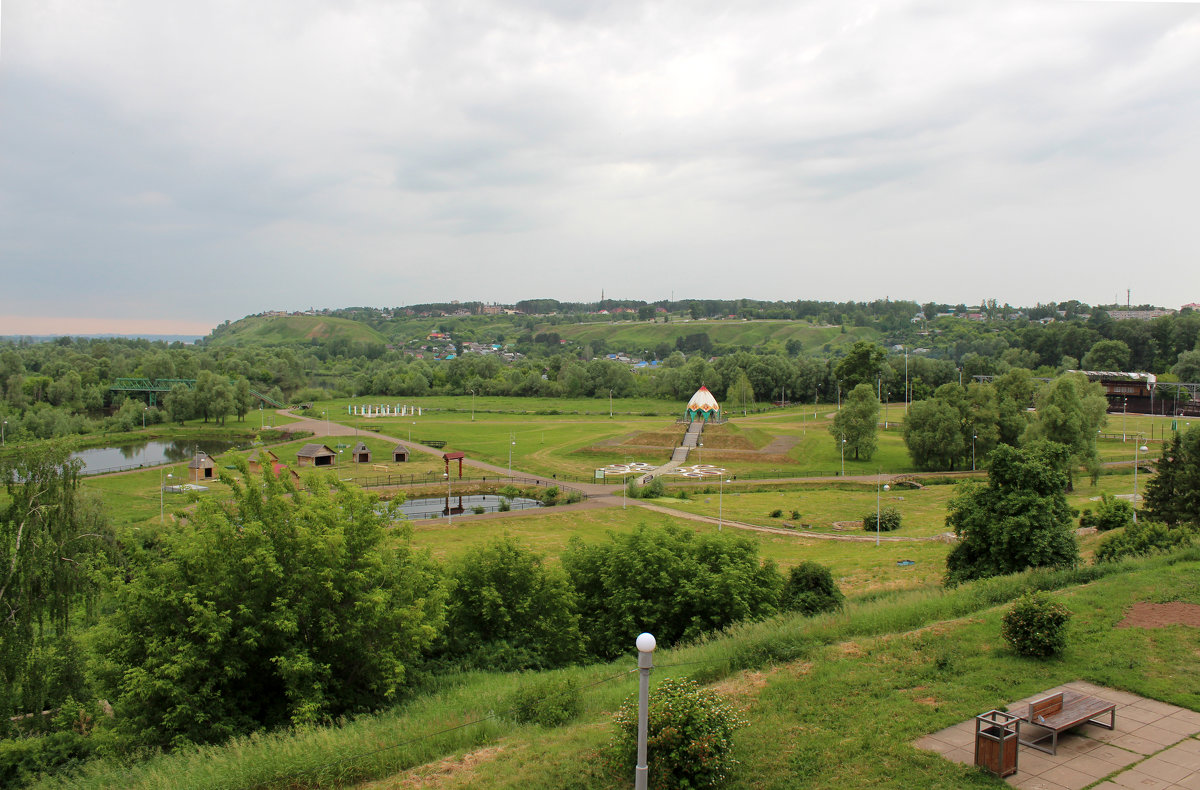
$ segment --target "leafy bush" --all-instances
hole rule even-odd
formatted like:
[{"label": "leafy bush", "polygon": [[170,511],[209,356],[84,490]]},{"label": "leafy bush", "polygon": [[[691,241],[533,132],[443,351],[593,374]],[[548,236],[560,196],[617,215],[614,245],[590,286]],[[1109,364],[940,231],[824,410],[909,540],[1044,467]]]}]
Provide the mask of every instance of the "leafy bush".
[{"label": "leafy bush", "polygon": [[485,507],[478,505],[472,507],[472,513],[477,515],[485,513]]},{"label": "leafy bush", "polygon": [[[878,530],[883,531],[893,531],[901,527],[901,515],[897,507],[888,505],[878,509]],[[868,531],[876,531],[877,511],[873,509],[862,516],[863,528]]]},{"label": "leafy bush", "polygon": [[[736,763],[732,754],[734,731],[748,723],[723,697],[689,679],[666,678],[651,691],[648,712],[648,762],[649,786],[654,790],[666,790],[674,788],[705,788],[722,786]],[[637,742],[638,702],[635,694],[625,701],[614,718],[616,730],[612,739],[613,761],[623,775],[631,775],[636,762]]]},{"label": "leafy bush", "polygon": [[780,610],[795,611],[808,615],[814,615],[822,612],[839,610],[843,606],[844,596],[836,584],[829,568],[818,563],[810,561],[806,561],[790,569],[780,597]]},{"label": "leafy bush", "polygon": [[1001,635],[1018,654],[1038,658],[1046,658],[1060,653],[1066,646],[1067,627],[1072,613],[1065,607],[1049,598],[1044,592],[1026,592],[1012,606],[1002,619]]},{"label": "leafy bush", "polygon": [[794,520],[798,520],[802,517],[800,511],[796,510],[792,510],[790,518]]},{"label": "leafy bush", "polygon": [[516,690],[505,696],[501,703],[505,717],[522,724],[535,723],[545,727],[555,727],[563,725],[577,716],[582,706],[582,696],[577,682],[569,678],[564,681],[558,681],[535,675],[528,681],[521,684]]},{"label": "leafy bush", "polygon": [[775,614],[783,579],[773,561],[761,561],[755,541],[730,531],[699,534],[676,526],[650,528],[640,524],[631,534],[610,533],[607,543],[588,544],[573,538],[561,558],[561,565],[567,572],[578,596],[582,632],[592,655],[610,659],[627,651],[640,631],[650,631],[664,647],[743,620],[758,620]]},{"label": "leafy bush", "polygon": [[1081,527],[1088,528],[1093,527],[1101,531],[1105,531],[1126,526],[1134,522],[1134,509],[1132,504],[1105,493],[1101,495],[1101,501],[1094,514],[1088,509],[1084,509],[1079,523]]},{"label": "leafy bush", "polygon": [[473,548],[448,566],[451,587],[446,610],[447,625],[443,635],[444,656],[469,666],[511,670],[563,666],[581,657],[582,645],[575,595],[561,567],[546,565],[542,556],[523,546],[514,538],[506,536]]},{"label": "leafy bush", "polygon": [[1123,531],[1105,536],[1098,547],[1095,558],[1096,563],[1117,561],[1126,557],[1139,556],[1147,556],[1157,553],[1168,553],[1193,544],[1194,532],[1186,527],[1172,528],[1160,523],[1143,521],[1126,526]]},{"label": "leafy bush", "polygon": [[556,505],[558,502],[560,490],[557,486],[551,486],[543,491],[538,497],[544,506],[549,507]]},{"label": "leafy bush", "polygon": [[774,518],[781,518],[784,512],[780,509],[776,509],[770,512],[769,517]]},{"label": "leafy bush", "polygon": [[507,512],[511,511],[511,504],[510,500],[506,497],[501,497],[498,507],[498,512]]}]

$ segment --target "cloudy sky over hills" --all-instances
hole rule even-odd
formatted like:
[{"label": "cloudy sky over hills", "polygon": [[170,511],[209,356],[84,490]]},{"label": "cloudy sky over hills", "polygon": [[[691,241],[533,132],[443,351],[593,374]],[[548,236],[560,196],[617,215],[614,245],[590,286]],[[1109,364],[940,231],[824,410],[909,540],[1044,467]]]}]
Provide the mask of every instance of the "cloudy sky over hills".
[{"label": "cloudy sky over hills", "polygon": [[906,2],[475,0],[412,2],[357,0],[164,3],[159,0],[7,0],[0,27],[0,332],[95,332],[144,321],[159,331],[196,331],[259,310],[551,296],[562,299],[723,297],[1032,302],[1077,298],[1092,303],[1132,300],[1174,306],[1200,300],[1200,222],[1195,218],[1200,167],[1200,4],[1128,2]]}]

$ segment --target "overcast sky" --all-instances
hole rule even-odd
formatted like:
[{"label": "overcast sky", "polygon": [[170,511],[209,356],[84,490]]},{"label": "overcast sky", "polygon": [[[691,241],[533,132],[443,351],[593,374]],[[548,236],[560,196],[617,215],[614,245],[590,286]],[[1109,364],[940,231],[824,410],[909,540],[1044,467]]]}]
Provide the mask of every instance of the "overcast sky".
[{"label": "overcast sky", "polygon": [[197,331],[262,310],[545,297],[584,301],[611,298],[915,299],[953,302],[1125,301],[1177,306],[1200,298],[1200,6],[1190,3],[1115,2],[692,0],[428,0],[199,0],[5,0],[0,31],[0,332]]}]

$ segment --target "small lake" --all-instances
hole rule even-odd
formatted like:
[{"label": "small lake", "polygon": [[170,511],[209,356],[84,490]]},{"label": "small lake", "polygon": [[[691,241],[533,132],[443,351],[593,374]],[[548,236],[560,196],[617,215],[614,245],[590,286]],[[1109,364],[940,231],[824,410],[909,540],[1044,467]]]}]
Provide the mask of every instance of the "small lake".
[{"label": "small lake", "polygon": [[[408,500],[398,507],[409,519],[415,520],[439,518],[447,515],[447,498],[425,498]],[[499,512],[501,502],[504,498],[498,495],[487,494],[452,496],[450,500],[452,505],[451,513],[455,515],[472,514],[476,508],[483,508],[483,512]],[[517,497],[508,500],[512,510],[518,510],[543,507],[542,503],[536,499]]]},{"label": "small lake", "polygon": [[84,472],[92,474],[148,466],[153,466],[190,460],[198,451],[215,457],[228,450],[247,446],[224,440],[181,439],[170,441],[155,440],[129,444],[117,447],[93,448],[72,453],[72,457],[81,460],[84,465]]}]

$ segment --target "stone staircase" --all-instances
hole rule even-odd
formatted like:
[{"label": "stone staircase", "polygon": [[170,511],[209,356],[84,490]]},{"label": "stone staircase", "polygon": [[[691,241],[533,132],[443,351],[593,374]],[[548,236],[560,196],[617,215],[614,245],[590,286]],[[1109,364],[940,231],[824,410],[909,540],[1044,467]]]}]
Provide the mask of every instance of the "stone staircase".
[{"label": "stone staircase", "polygon": [[665,464],[642,476],[638,481],[638,485],[645,485],[657,476],[670,471],[684,464],[687,459],[691,449],[697,447],[704,425],[703,421],[698,420],[692,422],[689,426],[680,445],[674,449],[671,459]]}]

